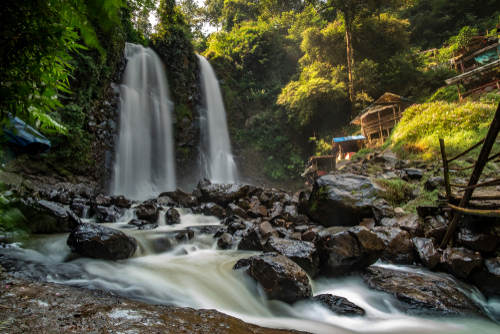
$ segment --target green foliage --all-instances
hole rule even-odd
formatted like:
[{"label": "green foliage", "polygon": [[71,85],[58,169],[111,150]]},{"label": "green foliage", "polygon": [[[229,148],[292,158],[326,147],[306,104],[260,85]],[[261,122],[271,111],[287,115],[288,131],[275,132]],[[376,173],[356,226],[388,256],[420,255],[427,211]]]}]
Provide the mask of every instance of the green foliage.
[{"label": "green foliage", "polygon": [[365,148],[361,149],[355,154],[351,157],[351,161],[352,160],[356,158],[359,158],[364,157],[370,153],[373,152],[373,149],[372,149]]},{"label": "green foliage", "polygon": [[429,192],[422,190],[417,198],[408,202],[402,206],[403,210],[407,213],[417,214],[417,208],[420,206],[433,206],[437,203],[439,191],[439,189],[436,189],[435,191]]},{"label": "green foliage", "polygon": [[409,202],[411,199],[412,193],[418,186],[399,179],[392,180],[378,179],[375,181],[386,191],[380,191],[379,196],[387,200],[391,205],[396,206],[400,206],[401,204]]},{"label": "green foliage", "polygon": [[310,139],[309,137],[309,142],[313,142],[315,146],[315,151],[314,155],[317,156],[331,155],[332,153],[332,146],[331,141],[327,139],[326,141],[322,138],[311,137]]},{"label": "green foliage", "polygon": [[304,162],[301,157],[299,150],[293,146],[289,138],[270,112],[266,112],[261,115],[254,117],[250,123],[248,129],[240,131],[237,138],[238,142],[251,142],[258,149],[267,154],[267,158],[264,167],[265,174],[272,180],[284,181],[298,177],[303,167]]},{"label": "green foliage", "polygon": [[459,153],[484,137],[488,129],[495,110],[495,105],[469,101],[464,103],[457,103],[435,102],[414,105],[406,110],[400,122],[394,130],[392,137],[394,148],[402,154],[411,152],[416,153],[427,159],[434,159],[439,156],[439,138],[445,138],[447,153],[451,155]]},{"label": "green foliage", "polygon": [[444,101],[450,103],[454,102],[459,100],[459,96],[458,89],[455,85],[451,86],[447,86],[436,91],[436,93],[426,102],[431,102]]},{"label": "green foliage", "polygon": [[[26,220],[22,213],[17,209],[11,207],[9,199],[4,197],[2,193],[0,196],[0,235],[1,235],[7,232],[23,232],[26,228]],[[0,187],[3,191],[4,186],[1,182]]]}]

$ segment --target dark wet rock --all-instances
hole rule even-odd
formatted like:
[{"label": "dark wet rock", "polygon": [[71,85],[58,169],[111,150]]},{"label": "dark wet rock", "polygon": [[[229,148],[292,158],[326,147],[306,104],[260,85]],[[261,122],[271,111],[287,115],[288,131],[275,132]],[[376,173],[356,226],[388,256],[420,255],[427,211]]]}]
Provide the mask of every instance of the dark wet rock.
[{"label": "dark wet rock", "polygon": [[411,168],[403,168],[401,172],[401,178],[407,181],[411,181],[418,180],[422,179],[423,175],[423,173],[421,169]]},{"label": "dark wet rock", "polygon": [[423,264],[430,269],[434,269],[439,262],[441,258],[441,253],[439,253],[433,239],[419,238],[421,237],[414,237],[413,242],[414,248]]},{"label": "dark wet rock", "polygon": [[311,242],[315,244],[318,238],[318,234],[325,228],[321,227],[309,227],[308,229],[301,234],[301,240]]},{"label": "dark wet rock", "polygon": [[209,225],[210,226],[204,226],[204,227],[200,229],[200,233],[203,234],[214,234],[220,230],[221,228],[220,226],[214,225],[213,226]]},{"label": "dark wet rock", "polygon": [[398,228],[388,228],[379,226],[372,229],[382,240],[385,243],[386,247],[381,256],[383,258],[395,264],[411,264],[414,262],[413,247],[413,243],[409,234],[409,233]]},{"label": "dark wet rock", "polygon": [[332,295],[330,294],[323,294],[315,296],[311,299],[314,303],[315,302],[319,303],[330,310],[334,313],[341,315],[350,316],[361,316],[365,315],[365,310],[346,299],[347,298]]},{"label": "dark wet rock", "polygon": [[237,205],[241,208],[246,211],[250,208],[250,204],[248,200],[243,198],[241,198],[237,201]]},{"label": "dark wet rock", "polygon": [[276,227],[275,230],[278,234],[279,237],[285,239],[296,239],[294,235],[294,231],[283,227]]},{"label": "dark wet rock", "polygon": [[238,245],[238,250],[260,251],[263,249],[259,236],[257,232],[254,228],[250,228],[252,229],[249,229],[244,233],[240,242]]},{"label": "dark wet rock", "polygon": [[270,237],[265,244],[263,248],[264,253],[268,253],[275,252],[285,256],[299,265],[306,273],[312,277],[314,277],[318,274],[319,268],[319,260],[318,253],[314,244],[313,243],[299,240],[288,240],[272,237]]},{"label": "dark wet rock", "polygon": [[467,226],[461,227],[456,235],[456,244],[467,248],[475,251],[486,252],[491,252],[495,250],[500,242],[500,237],[488,229],[489,225],[485,227],[484,224],[477,224],[467,224]]},{"label": "dark wet rock", "polygon": [[478,306],[463,293],[459,284],[450,279],[441,276],[424,274],[407,271],[402,271],[391,269],[372,266],[365,270],[362,275],[365,282],[369,287],[392,294],[398,299],[406,303],[412,308],[424,308],[451,314],[466,314],[481,315],[480,310]]},{"label": "dark wet rock", "polygon": [[174,208],[171,208],[167,210],[166,215],[166,224],[171,225],[180,224],[181,222],[181,220],[179,212]]},{"label": "dark wet rock", "polygon": [[386,200],[382,198],[379,198],[374,201],[373,200],[372,207],[373,217],[374,219],[377,224],[384,218],[391,218],[395,215],[393,206],[389,204]]},{"label": "dark wet rock", "polygon": [[157,204],[164,207],[172,207],[176,205],[175,201],[171,198],[168,196],[157,197]]},{"label": "dark wet rock", "polygon": [[434,217],[430,216],[425,219],[424,233],[426,238],[434,238],[437,243],[441,243],[444,238],[448,228],[448,224],[442,216],[439,215]]},{"label": "dark wet rock", "polygon": [[215,238],[217,238],[223,235],[223,234],[228,232],[227,229],[228,228],[220,228],[215,232],[214,237]]},{"label": "dark wet rock", "polygon": [[409,168],[411,165],[411,161],[409,160],[400,160],[395,163],[395,167],[396,169],[400,169]]},{"label": "dark wet rock", "polygon": [[488,295],[493,295],[500,296],[500,257],[495,258],[484,259],[484,264],[480,270],[473,274],[472,279],[475,285],[484,293]]},{"label": "dark wet rock", "polygon": [[80,224],[75,230],[70,233],[67,243],[71,251],[87,257],[109,260],[117,260],[129,258],[133,256],[137,248],[137,244],[135,239],[120,231],[97,224],[91,223]]},{"label": "dark wet rock", "polygon": [[296,222],[299,215],[298,212],[297,207],[292,205],[289,205],[288,207],[287,205],[283,211],[283,216],[285,220],[285,221]]},{"label": "dark wet rock", "polygon": [[375,184],[368,178],[363,176],[348,174],[338,175],[328,175],[321,177],[315,181],[308,207],[309,216],[321,223],[325,227],[342,225],[345,226],[353,226],[358,225],[363,218],[368,218],[372,216],[372,204],[382,189]]},{"label": "dark wet rock", "polygon": [[301,214],[308,214],[309,212],[309,203],[310,193],[306,192],[307,191],[303,191],[299,193],[299,202],[297,206],[298,212]]},{"label": "dark wet rock", "polygon": [[179,189],[174,190],[176,191],[170,192],[165,192],[160,194],[159,197],[163,197],[166,196],[170,197],[173,201],[186,208],[190,208],[194,207],[198,205],[198,199],[194,196],[190,194]]},{"label": "dark wet rock", "polygon": [[247,217],[252,218],[257,218],[266,217],[267,215],[267,209],[262,205],[256,205],[258,204],[254,205],[247,211]]},{"label": "dark wet rock", "polygon": [[277,236],[275,229],[272,226],[268,221],[264,221],[258,225],[258,229],[261,236],[264,237],[268,237],[272,235],[275,236]]},{"label": "dark wet rock", "polygon": [[147,202],[149,203],[144,203],[138,206],[136,210],[136,214],[139,219],[146,220],[150,222],[155,223],[157,222],[159,214],[159,208],[156,202]]},{"label": "dark wet rock", "polygon": [[312,290],[307,275],[303,269],[291,260],[284,256],[276,253],[266,253],[261,255],[256,256],[246,259],[241,259],[235,264],[234,269],[236,269],[248,266],[247,273],[257,281],[263,289],[269,300],[280,300],[290,304],[294,303],[302,299],[312,297]]},{"label": "dark wet rock", "polygon": [[242,198],[247,198],[249,190],[249,186],[241,183],[225,183],[215,184],[209,183],[205,181],[205,182],[198,184],[197,189],[199,189],[202,195],[200,199],[203,202],[213,202],[224,207],[226,207],[229,203],[234,202]]},{"label": "dark wet rock", "polygon": [[243,221],[235,221],[229,224],[227,229],[229,233],[233,235],[238,231],[244,230],[248,227],[247,226]]},{"label": "dark wet rock", "polygon": [[227,233],[225,233],[218,239],[217,243],[218,247],[222,249],[228,249],[232,247],[236,242],[236,239],[231,235]]},{"label": "dark wet rock", "polygon": [[258,196],[260,203],[266,207],[266,208],[269,207],[270,203],[270,199],[268,195],[265,193],[263,193]]},{"label": "dark wet rock", "polygon": [[483,261],[481,254],[462,247],[455,248],[449,247],[444,250],[440,262],[444,269],[455,276],[455,277],[463,279],[467,278],[472,271],[476,268],[480,267]]},{"label": "dark wet rock", "polygon": [[102,206],[107,207],[111,206],[111,198],[103,195],[99,195],[97,196],[91,200],[91,207],[93,208],[97,206]]},{"label": "dark wet rock", "polygon": [[[376,223],[374,219],[375,218],[366,218],[358,225],[361,226],[365,227],[369,229],[375,227]],[[391,219],[389,218],[383,218],[386,219]]]},{"label": "dark wet rock", "polygon": [[174,234],[174,238],[180,242],[185,241],[187,241],[193,238],[194,236],[194,231],[192,230],[186,230]]},{"label": "dark wet rock", "polygon": [[84,215],[85,211],[89,209],[88,202],[89,204],[88,200],[81,198],[74,198],[71,203],[70,208],[77,216],[81,218],[85,218]]},{"label": "dark wet rock", "polygon": [[158,227],[157,223],[152,223],[148,221],[144,220],[134,219],[129,222],[128,225],[132,225],[136,227],[141,230],[149,230],[154,229]]},{"label": "dark wet rock", "polygon": [[247,216],[246,210],[243,209],[239,206],[235,204],[231,203],[227,206],[226,212],[228,216],[235,215],[236,215],[246,220]]},{"label": "dark wet rock", "polygon": [[429,216],[435,216],[439,214],[441,210],[439,207],[431,205],[424,205],[423,206],[419,206],[416,208],[418,216],[424,219]]},{"label": "dark wet rock", "polygon": [[436,189],[441,186],[444,186],[445,182],[444,177],[440,176],[436,176],[438,177],[432,177],[427,180],[424,185],[424,188],[425,190],[430,192]]},{"label": "dark wet rock", "polygon": [[201,198],[203,195],[201,191],[201,188],[204,187],[211,185],[211,181],[209,179],[205,178],[202,178],[198,183],[196,187],[192,192],[193,196],[198,197],[196,198]]},{"label": "dark wet rock", "polygon": [[131,207],[132,203],[132,201],[126,198],[122,195],[118,195],[120,196],[111,196],[111,205],[113,205],[117,207],[129,209]]},{"label": "dark wet rock", "polygon": [[113,207],[110,207],[98,206],[93,208],[93,209],[96,214],[96,216],[97,222],[102,223],[108,223],[117,222],[123,215],[123,211],[117,208]]},{"label": "dark wet rock", "polygon": [[399,228],[408,232],[412,238],[418,237],[422,237],[424,236],[423,225],[418,215],[416,214],[412,214],[399,218],[397,218],[397,222],[396,227],[400,227]]},{"label": "dark wet rock", "polygon": [[82,223],[82,222],[78,216],[72,211],[71,210],[67,210],[68,218],[68,227],[71,231],[72,230]]},{"label": "dark wet rock", "polygon": [[351,271],[364,269],[377,261],[380,257],[385,248],[384,242],[374,233],[363,227],[354,227],[349,229],[337,227],[332,227],[319,232],[316,244],[319,253],[321,269],[330,275],[339,276]]},{"label": "dark wet rock", "polygon": [[220,219],[222,219],[224,216],[224,209],[220,206],[214,203],[207,203],[203,205],[203,214],[206,216],[214,216]]},{"label": "dark wet rock", "polygon": [[275,221],[277,219],[281,219],[284,217],[282,216],[284,209],[283,204],[280,202],[274,202],[271,211],[271,216],[270,214],[271,221]]}]

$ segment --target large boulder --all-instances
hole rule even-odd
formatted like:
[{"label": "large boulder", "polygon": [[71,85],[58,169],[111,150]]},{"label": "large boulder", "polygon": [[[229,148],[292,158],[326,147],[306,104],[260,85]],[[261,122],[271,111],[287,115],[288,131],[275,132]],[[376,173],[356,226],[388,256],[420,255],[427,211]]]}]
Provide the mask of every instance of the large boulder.
[{"label": "large boulder", "polygon": [[316,247],[319,253],[321,270],[325,271],[327,275],[339,276],[351,271],[358,270],[362,270],[376,262],[380,257],[385,248],[384,241],[373,232],[363,227],[354,227],[349,229],[336,227],[323,230],[319,233]]},{"label": "large boulder", "polygon": [[314,244],[313,243],[299,240],[287,240],[274,237],[270,237],[263,247],[264,253],[268,253],[275,252],[285,256],[295,262],[303,269],[304,269],[309,276],[314,277],[318,274],[319,268],[319,260],[318,253]]},{"label": "large boulder", "polygon": [[232,247],[236,242],[236,239],[231,235],[227,233],[225,233],[218,239],[217,243],[218,247],[222,249],[228,249]]},{"label": "large boulder", "polygon": [[191,208],[197,206],[198,204],[198,198],[190,194],[179,189],[174,190],[176,191],[170,192],[165,192],[160,194],[159,197],[163,197],[167,196],[169,197],[174,201],[183,207],[187,208]]},{"label": "large boulder", "polygon": [[488,295],[493,295],[500,296],[500,257],[494,258],[484,259],[484,266],[474,274],[472,275],[472,279],[475,285],[484,293]]},{"label": "large boulder", "polygon": [[448,224],[441,214],[436,216],[432,216],[426,217],[425,222],[424,230],[426,238],[434,238],[437,243],[441,243],[445,236],[448,228]]},{"label": "large boulder", "polygon": [[91,200],[91,207],[93,208],[99,206],[107,207],[111,206],[111,198],[100,194],[92,199]]},{"label": "large boulder", "polygon": [[381,256],[392,263],[399,264],[412,264],[414,260],[413,249],[413,243],[409,233],[398,228],[387,228],[379,226],[372,229],[381,239],[385,243],[386,247]]},{"label": "large boulder", "polygon": [[464,293],[462,287],[457,283],[445,277],[423,273],[418,273],[406,270],[402,271],[391,269],[373,266],[366,269],[362,275],[365,282],[369,287],[377,290],[386,292],[391,294],[401,301],[418,310],[422,308],[445,313],[458,314],[471,314],[476,316],[481,314],[479,307]]},{"label": "large boulder", "polygon": [[271,211],[271,216],[270,214],[271,221],[274,221],[278,219],[282,219],[284,217],[282,216],[284,209],[283,204],[280,202],[274,202]]},{"label": "large boulder", "polygon": [[399,228],[408,232],[412,238],[418,237],[422,237],[424,236],[423,225],[421,221],[419,216],[416,214],[410,214],[397,219],[396,226],[394,227],[399,227]]},{"label": "large boulder", "polygon": [[81,198],[74,198],[71,203],[70,208],[78,217],[82,218],[86,218],[85,215],[88,211],[90,209],[89,202],[88,200]]},{"label": "large boulder", "polygon": [[462,279],[467,278],[472,271],[476,268],[480,267],[483,261],[481,254],[462,247],[454,248],[450,247],[445,249],[443,253],[440,261],[441,265],[445,268],[445,270],[452,274],[456,277]]},{"label": "large boulder", "polygon": [[167,210],[166,215],[166,224],[170,225],[179,224],[181,223],[181,220],[179,212],[174,208],[171,208]]},{"label": "large boulder", "polygon": [[243,235],[239,244],[238,245],[238,250],[257,251],[261,251],[263,248],[260,240],[259,235],[255,229],[253,228],[249,228]]},{"label": "large boulder", "polygon": [[372,204],[382,189],[372,182],[370,178],[358,175],[346,174],[341,175],[328,175],[321,177],[315,181],[308,205],[309,216],[321,223],[324,227],[337,226],[353,226],[358,225],[360,221],[373,215],[372,210]]},{"label": "large boulder", "polygon": [[475,251],[486,252],[491,252],[495,250],[500,242],[500,237],[494,232],[494,226],[488,224],[488,221],[479,221],[471,220],[464,224],[458,231],[456,235],[456,243],[458,246],[462,246]]},{"label": "large boulder", "polygon": [[72,251],[86,257],[108,260],[117,260],[129,258],[133,256],[137,248],[137,244],[135,239],[120,231],[97,224],[91,223],[85,223],[80,225],[74,230],[70,234],[66,243]]},{"label": "large boulder", "polygon": [[157,201],[148,201],[138,206],[136,210],[136,214],[139,219],[146,220],[153,223],[156,223],[158,219],[159,213],[159,208],[156,202]]},{"label": "large boulder", "polygon": [[427,180],[424,185],[424,189],[429,192],[433,191],[439,187],[445,185],[445,181],[444,177],[440,176],[436,176],[438,177],[432,177]]},{"label": "large boulder", "polygon": [[111,196],[110,201],[111,205],[122,208],[126,208],[127,209],[131,207],[132,203],[132,201],[126,198],[122,195],[118,195],[120,196]]},{"label": "large boulder", "polygon": [[401,172],[401,178],[407,181],[411,181],[418,180],[422,179],[423,175],[423,171],[421,169],[411,168],[403,168]]},{"label": "large boulder", "polygon": [[395,214],[393,206],[389,204],[386,200],[382,198],[379,198],[374,201],[373,200],[372,207],[373,217],[376,223],[379,224],[382,219],[385,218],[391,218],[395,216]]},{"label": "large boulder", "polygon": [[242,198],[246,198],[248,195],[250,186],[240,183],[221,183],[215,184],[205,179],[204,182],[199,182],[197,186],[199,192],[195,192],[202,195],[199,198],[201,202],[213,202],[224,207],[226,207],[229,203],[234,202]]},{"label": "large boulder", "polygon": [[123,216],[123,212],[122,209],[117,208],[113,207],[97,206],[93,208],[93,209],[96,214],[96,218],[99,223],[109,223],[116,222]]},{"label": "large boulder", "polygon": [[287,303],[292,304],[301,299],[312,297],[312,290],[307,275],[304,270],[291,260],[284,256],[276,253],[266,253],[261,255],[251,257],[251,258],[239,260],[234,267],[236,269],[248,266],[246,272],[258,282],[263,289],[269,299],[274,299],[283,301]]},{"label": "large boulder", "polygon": [[246,210],[243,209],[239,206],[233,203],[230,203],[227,208],[226,211],[227,216],[230,216],[235,215],[245,219],[247,218],[247,215]]},{"label": "large boulder", "polygon": [[314,302],[318,303],[332,311],[332,312],[340,315],[351,316],[361,316],[365,315],[365,310],[346,299],[347,298],[332,295],[330,294],[323,294],[315,296],[311,299]]},{"label": "large boulder", "polygon": [[220,219],[222,219],[224,216],[224,209],[220,206],[214,203],[206,203],[204,204],[203,205],[203,214],[206,216],[214,216]]},{"label": "large boulder", "polygon": [[149,230],[154,229],[158,227],[158,224],[156,223],[152,223],[148,221],[144,220],[134,219],[127,224],[137,227],[140,230]]},{"label": "large boulder", "polygon": [[427,268],[432,269],[438,265],[440,261],[441,257],[441,253],[438,251],[433,239],[429,239],[417,237],[416,236],[413,240],[414,249],[420,258],[422,262]]},{"label": "large boulder", "polygon": [[34,199],[29,198],[27,199],[20,199],[12,200],[11,203],[12,207],[19,210],[26,219],[26,225],[30,232],[34,234],[60,233],[69,232],[81,223],[80,219],[72,211],[67,209],[62,204],[41,200],[38,201]]}]

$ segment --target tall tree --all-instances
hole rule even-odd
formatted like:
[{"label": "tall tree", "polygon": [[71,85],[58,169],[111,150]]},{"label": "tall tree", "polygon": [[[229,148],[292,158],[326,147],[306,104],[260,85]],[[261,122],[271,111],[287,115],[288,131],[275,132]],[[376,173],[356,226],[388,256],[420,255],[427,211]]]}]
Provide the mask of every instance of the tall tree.
[{"label": "tall tree", "polygon": [[395,2],[390,0],[327,0],[327,2],[320,6],[319,12],[330,9],[338,11],[344,20],[345,28],[345,34],[347,53],[347,59],[349,82],[349,94],[351,102],[354,102],[355,98],[353,71],[354,68],[353,59],[352,34],[354,22],[359,18],[365,15],[371,15],[375,11],[379,10],[383,6]]}]

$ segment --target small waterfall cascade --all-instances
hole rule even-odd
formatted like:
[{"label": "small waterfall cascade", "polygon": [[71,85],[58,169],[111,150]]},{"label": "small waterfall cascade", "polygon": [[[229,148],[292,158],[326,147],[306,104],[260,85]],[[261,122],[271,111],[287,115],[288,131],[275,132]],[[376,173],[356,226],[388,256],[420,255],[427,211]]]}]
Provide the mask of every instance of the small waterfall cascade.
[{"label": "small waterfall cascade", "polygon": [[171,116],[172,104],[169,98],[168,85],[162,62],[152,49],[126,42],[125,55],[128,61],[123,80],[120,86],[121,103],[119,136],[113,181],[111,190],[112,194],[123,195],[132,199],[146,199],[159,194],[160,192],[175,190],[176,186],[173,133]]},{"label": "small waterfall cascade", "polygon": [[232,154],[225,110],[219,84],[214,71],[207,59],[198,55],[201,68],[201,75],[203,99],[204,102],[206,115],[202,116],[200,122],[201,138],[206,140],[208,145],[207,149],[208,153],[208,159],[204,159],[202,154],[202,160],[209,161],[210,169],[209,167],[210,175],[207,176],[215,183],[235,182],[237,179],[237,168]]}]

